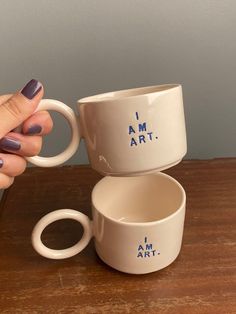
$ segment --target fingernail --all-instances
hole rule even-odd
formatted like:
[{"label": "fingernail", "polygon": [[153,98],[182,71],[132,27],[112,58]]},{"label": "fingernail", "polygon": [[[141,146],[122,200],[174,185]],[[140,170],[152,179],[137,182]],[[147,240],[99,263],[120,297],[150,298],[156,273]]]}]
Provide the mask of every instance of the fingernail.
[{"label": "fingernail", "polygon": [[30,135],[38,134],[42,131],[42,127],[39,125],[35,124],[35,125],[30,126],[26,132],[25,134]]},{"label": "fingernail", "polygon": [[9,150],[16,151],[20,149],[21,147],[21,145],[19,141],[11,138],[7,138],[5,137],[0,140],[0,148],[4,150]]},{"label": "fingernail", "polygon": [[3,162],[4,163],[2,159],[0,157],[0,168],[4,167],[3,166]]},{"label": "fingernail", "polygon": [[27,98],[31,100],[32,99],[37,95],[42,88],[42,84],[38,81],[34,79],[33,79],[29,81],[21,91],[21,95],[22,94]]}]

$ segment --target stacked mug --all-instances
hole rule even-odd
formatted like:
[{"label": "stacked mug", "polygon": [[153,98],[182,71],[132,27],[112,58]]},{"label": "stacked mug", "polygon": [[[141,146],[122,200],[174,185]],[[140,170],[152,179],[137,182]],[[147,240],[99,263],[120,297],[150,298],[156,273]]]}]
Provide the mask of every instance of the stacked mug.
[{"label": "stacked mug", "polygon": [[[92,222],[87,216],[80,212],[72,209],[60,209],[52,212],[43,217],[35,226],[32,235],[32,244],[36,251],[43,256],[52,259],[64,259],[75,255],[82,251],[94,236],[96,252],[103,261],[110,266],[120,271],[135,274],[143,274],[159,270],[171,264],[179,254],[181,247],[185,214],[186,196],[183,187],[173,178],[161,171],[179,163],[186,153],[187,148],[184,112],[181,85],[177,84],[163,85],[131,89],[106,93],[80,99],[77,104],[79,115],[75,114],[71,108],[56,100],[45,99],[41,101],[37,110],[54,110],[62,114],[68,121],[71,127],[72,133],[71,141],[65,151],[55,157],[43,157],[37,156],[26,158],[32,163],[38,166],[45,167],[57,166],[66,161],[77,151],[81,138],[84,138],[91,167],[105,176],[94,187],[92,193]],[[50,249],[41,242],[41,235],[44,229],[51,223],[62,219],[72,219],[80,222],[84,230],[83,236],[78,243],[69,248],[61,250]]]}]

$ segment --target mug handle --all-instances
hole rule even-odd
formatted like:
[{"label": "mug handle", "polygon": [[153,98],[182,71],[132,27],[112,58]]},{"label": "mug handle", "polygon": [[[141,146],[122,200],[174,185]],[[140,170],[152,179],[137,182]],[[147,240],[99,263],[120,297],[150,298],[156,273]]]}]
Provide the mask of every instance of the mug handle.
[{"label": "mug handle", "polygon": [[[92,222],[87,216],[82,213],[75,210],[69,209],[61,209],[52,212],[48,214],[41,218],[35,226],[33,230],[31,240],[32,240],[32,244],[35,250],[41,255],[47,258],[54,259],[63,259],[74,256],[79,253],[87,246],[91,239],[93,235],[92,228]],[[83,227],[84,231],[82,238],[76,244],[69,248],[60,250],[51,249],[47,247],[42,243],[41,239],[41,235],[45,228],[50,224],[58,220],[62,220],[63,219],[72,219],[80,222]]]},{"label": "mug handle", "polygon": [[71,140],[67,148],[61,153],[55,156],[51,157],[39,157],[41,156],[26,157],[26,160],[33,164],[37,166],[44,167],[51,167],[60,165],[66,161],[74,155],[77,150],[79,146],[80,140],[80,132],[78,123],[77,118],[74,112],[70,107],[59,101],[51,99],[44,99],[40,101],[40,102],[35,112],[45,110],[53,110],[57,112],[62,114],[68,121],[71,128],[72,134]]}]

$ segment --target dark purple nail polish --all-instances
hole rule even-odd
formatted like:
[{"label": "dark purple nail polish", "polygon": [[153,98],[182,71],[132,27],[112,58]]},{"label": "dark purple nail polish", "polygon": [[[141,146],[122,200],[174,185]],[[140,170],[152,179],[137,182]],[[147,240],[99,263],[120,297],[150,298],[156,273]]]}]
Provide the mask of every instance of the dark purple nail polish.
[{"label": "dark purple nail polish", "polygon": [[31,135],[38,134],[42,131],[42,127],[39,125],[35,124],[35,125],[30,126],[26,133],[24,134]]},{"label": "dark purple nail polish", "polygon": [[32,79],[32,80],[28,82],[22,90],[21,93],[22,94],[27,98],[31,100],[32,99],[35,97],[42,88],[42,87],[41,83],[34,79]]},{"label": "dark purple nail polish", "polygon": [[15,151],[19,150],[21,147],[21,145],[19,141],[11,138],[10,138],[5,137],[0,140],[0,148],[4,150],[8,150]]},{"label": "dark purple nail polish", "polygon": [[2,159],[0,157],[0,168],[4,167],[3,166],[3,162],[4,163]]}]

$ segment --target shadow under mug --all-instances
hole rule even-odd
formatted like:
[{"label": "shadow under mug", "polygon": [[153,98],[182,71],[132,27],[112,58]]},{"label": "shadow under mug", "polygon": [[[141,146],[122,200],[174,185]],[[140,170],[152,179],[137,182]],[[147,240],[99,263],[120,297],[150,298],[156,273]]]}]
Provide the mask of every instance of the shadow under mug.
[{"label": "shadow under mug", "polygon": [[181,85],[176,84],[163,85],[131,89],[107,93],[84,98],[78,101],[77,105],[79,116],[77,116],[72,109],[63,103],[56,100],[44,99],[40,103],[36,111],[45,110],[54,110],[62,114],[68,121],[72,130],[72,136],[71,141],[65,151],[54,157],[42,157],[38,156],[30,157],[26,159],[37,166],[46,167],[57,166],[68,160],[77,151],[81,138],[84,138],[91,166],[100,173],[104,175],[123,176],[146,174],[165,169],[175,165],[181,161],[187,150],[185,122]]},{"label": "shadow under mug", "polygon": [[[142,274],[157,271],[167,266],[173,262],[179,254],[181,247],[184,223],[186,198],[185,192],[182,186],[173,178],[163,173],[159,173],[150,175],[131,177],[105,177],[96,184],[92,192],[92,210],[93,222],[83,213],[70,209],[63,209],[54,211],[46,215],[36,224],[32,233],[32,244],[36,251],[42,256],[53,259],[64,259],[75,255],[82,251],[87,245],[92,237],[94,237],[96,251],[99,257],[107,264],[117,270],[128,273],[137,274]],[[70,248],[59,250],[50,249],[43,244],[41,240],[41,235],[44,229],[51,223],[62,219],[72,219],[81,223],[84,230],[83,236],[79,242]]]}]

